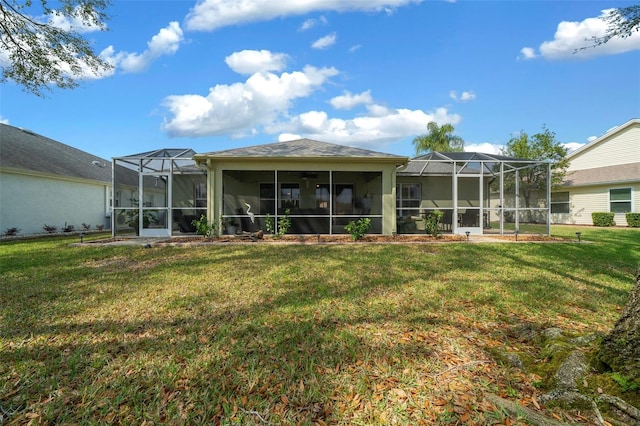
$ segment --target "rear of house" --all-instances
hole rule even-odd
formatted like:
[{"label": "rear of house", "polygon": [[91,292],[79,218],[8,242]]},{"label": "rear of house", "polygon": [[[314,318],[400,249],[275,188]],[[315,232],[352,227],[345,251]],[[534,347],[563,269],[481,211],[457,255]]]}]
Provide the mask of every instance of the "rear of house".
[{"label": "rear of house", "polygon": [[[548,183],[549,167],[548,163],[473,153],[436,153],[410,160],[406,157],[307,139],[295,140],[199,154],[187,149],[165,149],[114,159],[114,235],[168,236],[194,232],[192,222],[203,215],[218,226],[216,231],[228,234],[265,230],[285,216],[292,222],[288,232],[294,234],[345,234],[345,225],[363,218],[371,220],[368,233],[388,235],[407,233],[426,233],[425,220],[437,210],[443,213],[442,232],[478,234],[486,233],[531,232],[548,234]],[[519,183],[525,171],[534,169],[545,178],[535,204],[530,204],[517,194],[525,187]]]},{"label": "rear of house", "polygon": [[562,187],[553,192],[551,198],[552,223],[593,225],[591,213],[596,212],[615,212],[614,220],[618,226],[627,226],[625,212],[640,212],[640,119],[632,119],[572,153],[568,157],[570,164]]},{"label": "rear of house", "polygon": [[109,226],[111,213],[110,198],[112,177],[110,163],[104,159],[27,130],[0,123],[0,233],[4,234],[11,228],[20,229],[19,234],[31,234],[42,233],[44,225],[55,226],[59,232],[65,225],[72,226],[77,230],[82,230],[82,224],[91,225],[92,229]]}]

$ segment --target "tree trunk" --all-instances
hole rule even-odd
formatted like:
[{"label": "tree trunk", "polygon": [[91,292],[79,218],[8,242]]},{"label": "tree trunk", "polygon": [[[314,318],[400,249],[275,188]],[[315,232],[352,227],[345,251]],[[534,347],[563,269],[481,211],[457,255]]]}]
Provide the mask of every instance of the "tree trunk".
[{"label": "tree trunk", "polygon": [[629,301],[613,329],[603,340],[599,349],[598,358],[601,361],[613,370],[624,375],[629,379],[634,380],[640,384],[640,268],[636,277],[636,282],[631,294]]}]

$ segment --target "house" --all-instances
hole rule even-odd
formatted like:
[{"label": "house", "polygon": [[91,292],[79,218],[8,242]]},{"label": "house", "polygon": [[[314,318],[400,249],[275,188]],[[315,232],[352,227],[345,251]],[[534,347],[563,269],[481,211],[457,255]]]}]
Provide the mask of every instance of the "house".
[{"label": "house", "polygon": [[567,157],[571,162],[561,188],[553,191],[551,198],[552,223],[573,224],[593,224],[591,212],[615,212],[614,220],[618,226],[627,226],[625,212],[640,212],[640,119],[632,119],[571,153]]},{"label": "house", "polygon": [[425,220],[435,209],[443,212],[442,231],[453,233],[489,233],[524,232],[549,233],[548,187],[544,192],[544,199],[535,205],[524,205],[518,195],[518,174],[533,167],[549,179],[549,163],[474,153],[434,153],[411,160],[407,157],[307,139],[289,141],[199,154],[187,149],[165,149],[114,159],[114,235],[138,234],[144,236],[168,236],[194,232],[188,225],[194,219],[204,215],[225,233],[248,232],[267,229],[267,224],[286,216],[291,220],[290,234],[345,234],[345,225],[362,218],[371,219],[370,234],[425,233]]},{"label": "house", "polygon": [[92,225],[93,230],[97,225],[108,227],[110,223],[110,191],[112,179],[111,166],[109,161],[32,132],[5,124],[0,124],[0,233],[4,234],[9,228],[18,228],[21,234],[43,233],[43,225],[55,226],[59,232],[66,225],[81,231],[83,223]]}]

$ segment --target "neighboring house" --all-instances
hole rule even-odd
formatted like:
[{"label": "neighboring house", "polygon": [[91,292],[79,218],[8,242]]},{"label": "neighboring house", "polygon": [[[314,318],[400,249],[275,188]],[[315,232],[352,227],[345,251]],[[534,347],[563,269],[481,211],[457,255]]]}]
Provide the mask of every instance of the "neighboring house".
[{"label": "neighboring house", "polygon": [[516,197],[518,172],[537,166],[548,176],[549,163],[474,153],[431,154],[411,160],[406,157],[307,139],[289,141],[200,154],[185,149],[166,149],[114,159],[114,235],[167,236],[193,232],[188,223],[204,214],[226,233],[266,230],[268,221],[277,221],[286,215],[291,219],[291,234],[344,234],[347,223],[363,218],[371,220],[370,234],[425,233],[425,218],[437,209],[444,213],[442,232],[480,234],[484,233],[525,232],[548,233],[549,211],[546,194],[541,206],[527,207]]},{"label": "neighboring house", "polygon": [[98,157],[29,131],[0,123],[0,234],[4,234],[9,228],[19,228],[21,234],[43,233],[43,225],[56,226],[59,232],[65,225],[72,225],[77,230],[82,230],[82,223],[90,224],[94,230],[98,225],[108,227],[110,222],[110,192],[112,177],[110,162]]},{"label": "neighboring house", "polygon": [[640,212],[640,119],[632,119],[568,155],[570,165],[561,188],[554,190],[551,201],[552,222],[566,224],[593,224],[591,213],[596,212],[615,212],[614,220],[618,226],[627,226],[625,212]]}]

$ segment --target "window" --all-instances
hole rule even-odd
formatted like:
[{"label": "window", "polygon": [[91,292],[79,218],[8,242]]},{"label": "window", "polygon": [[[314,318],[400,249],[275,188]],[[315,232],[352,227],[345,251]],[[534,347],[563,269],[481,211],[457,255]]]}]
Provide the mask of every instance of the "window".
[{"label": "window", "polygon": [[285,209],[298,208],[300,199],[300,187],[298,183],[282,183],[280,190],[280,197],[279,199],[280,207]]},{"label": "window", "polygon": [[570,209],[569,192],[556,192],[551,194],[551,213],[570,213]]},{"label": "window", "polygon": [[609,193],[610,207],[610,212],[619,213],[624,213],[631,212],[631,188],[622,188],[620,189],[610,189]]},{"label": "window", "polygon": [[193,182],[194,191],[194,195],[195,207],[206,208],[207,206],[207,188],[205,182]]},{"label": "window", "polygon": [[329,192],[329,184],[317,184],[315,193],[316,203],[316,209],[323,209],[328,210],[329,208],[330,193]]},{"label": "window", "polygon": [[275,214],[275,187],[273,183],[260,183],[260,204],[259,211],[262,216],[268,214],[272,215]]},{"label": "window", "polygon": [[335,195],[333,207],[334,210],[334,214],[341,215],[348,215],[353,214],[353,202],[354,186],[351,184],[335,184],[334,187],[334,193]]},{"label": "window", "polygon": [[397,217],[410,216],[418,216],[421,199],[421,189],[420,184],[414,183],[410,184],[398,184],[396,189],[397,203]]}]

